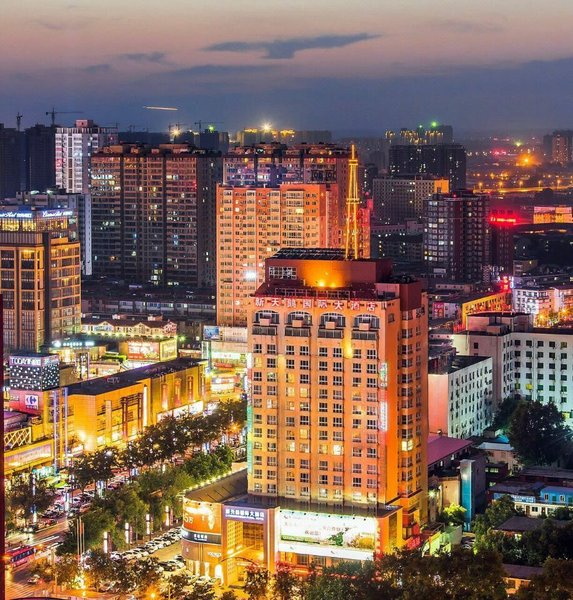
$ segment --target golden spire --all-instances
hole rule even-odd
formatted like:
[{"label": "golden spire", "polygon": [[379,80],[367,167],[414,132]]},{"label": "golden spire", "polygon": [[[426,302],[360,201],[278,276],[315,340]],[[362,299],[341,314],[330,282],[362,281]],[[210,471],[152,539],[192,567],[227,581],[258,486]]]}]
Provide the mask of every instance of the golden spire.
[{"label": "golden spire", "polygon": [[351,156],[349,160],[349,179],[348,192],[346,200],[346,225],[345,248],[345,259],[359,259],[359,250],[358,209],[360,201],[358,190],[358,160],[356,157],[355,146],[351,145]]}]

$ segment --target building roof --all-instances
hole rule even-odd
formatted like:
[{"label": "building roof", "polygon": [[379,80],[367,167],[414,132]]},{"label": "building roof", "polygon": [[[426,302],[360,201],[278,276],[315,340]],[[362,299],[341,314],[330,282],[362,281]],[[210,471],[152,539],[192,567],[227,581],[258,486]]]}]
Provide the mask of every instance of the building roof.
[{"label": "building roof", "polygon": [[247,490],[247,471],[245,467],[213,483],[194,490],[188,491],[185,497],[191,500],[218,503],[246,494]]},{"label": "building roof", "polygon": [[543,519],[521,516],[512,516],[496,528],[498,531],[513,532],[521,533],[531,531],[535,531],[543,527],[546,522],[550,521],[557,527],[563,527],[570,523],[571,521],[550,519]]},{"label": "building roof", "polygon": [[430,466],[453,455],[472,446],[471,440],[466,440],[435,434],[429,434],[427,446],[427,460],[428,466]]},{"label": "building roof", "polygon": [[344,260],[345,254],[342,249],[334,248],[282,248],[271,257],[274,258],[281,259],[330,260]]},{"label": "building roof", "polygon": [[185,357],[154,364],[117,373],[113,375],[98,378],[74,384],[68,386],[68,395],[97,395],[133,385],[144,379],[150,378],[154,379],[169,374],[187,369],[203,363],[204,361],[192,358]]},{"label": "building roof", "polygon": [[496,483],[488,489],[488,492],[502,494],[514,494],[524,496],[536,496],[545,485],[543,482],[534,482],[530,483],[515,481],[504,481],[502,482]]},{"label": "building roof", "polygon": [[549,485],[544,487],[541,491],[543,493],[563,495],[573,495],[573,487],[559,486],[553,485]]},{"label": "building roof", "polygon": [[573,481],[573,470],[569,469],[535,466],[530,467],[524,467],[520,472],[520,477],[545,477],[555,479],[560,479],[564,481]]},{"label": "building roof", "polygon": [[135,319],[121,318],[117,319],[113,318],[102,318],[89,317],[85,318],[82,318],[82,325],[101,325],[105,323],[109,324],[115,327],[136,327],[140,325],[153,329],[162,329],[167,325],[174,323],[168,320],[149,320],[142,318],[133,318]]},{"label": "building roof", "polygon": [[479,363],[491,360],[491,357],[483,356],[457,355],[443,361],[432,361],[429,373],[430,375],[439,374],[451,374]]},{"label": "building roof", "polygon": [[539,575],[543,572],[543,567],[535,567],[523,565],[519,565],[507,564],[503,563],[503,568],[507,575],[512,578],[525,580],[529,580],[533,577]]}]

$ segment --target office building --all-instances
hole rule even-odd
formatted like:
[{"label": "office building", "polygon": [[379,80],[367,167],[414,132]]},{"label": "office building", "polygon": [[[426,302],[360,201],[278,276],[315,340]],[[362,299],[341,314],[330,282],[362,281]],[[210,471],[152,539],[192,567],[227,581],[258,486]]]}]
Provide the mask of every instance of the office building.
[{"label": "office building", "polygon": [[23,170],[24,146],[24,134],[16,129],[6,127],[0,122],[0,200],[13,196],[22,189],[24,176]]},{"label": "office building", "polygon": [[373,216],[382,224],[393,224],[404,223],[409,220],[422,218],[424,209],[424,202],[429,196],[439,193],[447,194],[449,190],[449,181],[445,179],[440,179],[432,175],[411,175],[378,177],[373,180]]},{"label": "office building", "polygon": [[490,263],[489,197],[484,195],[476,195],[470,191],[462,190],[448,194],[435,194],[426,200],[425,209],[424,253],[430,278],[445,279],[450,281],[470,283],[489,280]]},{"label": "office building", "polygon": [[493,422],[493,359],[488,357],[456,355],[458,356],[439,356],[430,361],[428,386],[429,394],[429,423],[430,433],[440,433],[452,437],[466,439],[472,436],[479,436]]},{"label": "office building", "polygon": [[314,184],[283,184],[276,187],[234,187],[222,185],[217,188],[217,227],[218,237],[217,260],[217,318],[219,325],[244,327],[247,322],[247,308],[249,298],[265,280],[265,260],[284,247],[300,248],[307,247],[341,247],[331,227],[330,216],[336,212],[338,193],[336,185]]},{"label": "office building", "polygon": [[36,210],[22,209],[13,211],[3,210],[0,214],[0,290],[4,304],[4,346],[7,351],[20,350],[37,351],[52,339],[60,338],[79,331],[81,313],[80,278],[80,244],[77,238],[74,212],[69,210]]},{"label": "office building", "polygon": [[41,124],[37,124],[28,128],[24,131],[25,139],[25,190],[30,191],[37,191],[44,193],[50,188],[54,187],[56,182],[55,173],[55,138],[56,130],[54,126],[46,126]]},{"label": "office building", "polygon": [[117,129],[112,127],[102,127],[97,125],[91,120],[77,119],[73,127],[57,127],[55,135],[55,172],[56,186],[70,193],[80,193],[87,194],[90,190],[91,156],[107,145],[117,144],[118,140]]},{"label": "office building", "polygon": [[221,160],[219,156],[186,144],[165,144],[155,148],[133,144],[108,146],[93,156],[91,182],[93,271],[94,275],[116,277],[132,283],[150,282],[162,286],[214,287],[216,267],[216,185],[221,176]]},{"label": "office building", "polygon": [[389,175],[407,175],[428,174],[449,180],[449,190],[465,189],[466,185],[466,152],[464,147],[458,144],[426,144],[422,145],[411,144],[407,145],[391,145],[389,151],[389,159],[390,163],[389,170]]}]

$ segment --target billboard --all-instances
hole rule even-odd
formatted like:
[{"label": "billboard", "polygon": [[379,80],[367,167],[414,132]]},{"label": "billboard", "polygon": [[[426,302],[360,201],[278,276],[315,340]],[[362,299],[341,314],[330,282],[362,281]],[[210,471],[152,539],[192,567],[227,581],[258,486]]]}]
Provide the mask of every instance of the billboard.
[{"label": "billboard", "polygon": [[164,340],[159,342],[160,346],[160,360],[163,361],[171,360],[177,358],[177,342],[176,338]]},{"label": "billboard", "polygon": [[221,505],[216,503],[201,502],[199,501],[184,499],[183,506],[183,526],[185,539],[192,541],[204,543],[217,544],[221,544]]},{"label": "billboard", "polygon": [[203,331],[203,340],[206,341],[216,340],[220,340],[220,330],[218,326],[204,326]]},{"label": "billboard", "polygon": [[344,549],[353,549],[374,552],[377,533],[377,518],[323,513],[315,513],[286,510],[281,510],[279,516],[280,542],[295,542],[325,547]]}]

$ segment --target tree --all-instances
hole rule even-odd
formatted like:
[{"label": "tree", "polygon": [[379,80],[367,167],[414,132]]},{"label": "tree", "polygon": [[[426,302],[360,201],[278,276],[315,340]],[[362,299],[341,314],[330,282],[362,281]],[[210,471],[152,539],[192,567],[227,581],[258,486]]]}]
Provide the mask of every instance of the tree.
[{"label": "tree", "polygon": [[520,401],[510,420],[508,432],[509,441],[523,465],[550,465],[568,453],[571,431],[565,424],[561,414],[554,403],[544,404],[538,401]]},{"label": "tree", "polygon": [[27,520],[31,518],[35,509],[37,513],[43,513],[51,504],[55,495],[55,490],[52,486],[48,485],[45,479],[37,479],[33,482],[31,477],[13,481],[11,488],[7,495],[8,510],[12,511]]},{"label": "tree", "polygon": [[226,590],[228,591],[223,592],[221,596],[220,595],[220,600],[238,600],[238,598],[235,592],[231,590]]},{"label": "tree", "polygon": [[533,578],[529,587],[521,587],[515,596],[516,600],[570,600],[573,596],[573,572],[571,569],[571,562],[567,560],[562,560],[548,559],[544,566],[544,570],[542,574]]},{"label": "tree", "polygon": [[276,572],[272,579],[272,597],[277,600],[289,600],[294,596],[295,596],[299,586],[299,580],[295,577],[289,564],[285,563],[277,563]]},{"label": "tree", "polygon": [[175,573],[166,580],[162,588],[162,592],[164,596],[169,597],[173,600],[182,600],[193,582],[193,578],[186,573]]},{"label": "tree", "polygon": [[456,504],[452,504],[452,505],[445,507],[440,516],[438,520],[448,525],[457,526],[465,524],[465,517],[466,509],[461,506]]},{"label": "tree", "polygon": [[184,600],[215,600],[216,596],[213,584],[209,581],[196,581],[190,591],[187,592],[184,596]]},{"label": "tree", "polygon": [[515,504],[509,495],[505,495],[497,500],[494,500],[486,510],[484,514],[476,516],[472,524],[472,530],[476,535],[476,544],[479,545],[480,537],[484,535],[490,530],[500,525],[512,516],[522,514],[515,508]]},{"label": "tree", "polygon": [[492,427],[495,430],[500,430],[507,431],[512,416],[520,401],[519,396],[513,395],[504,399],[500,405],[495,417]]},{"label": "tree", "polygon": [[86,560],[86,568],[88,577],[91,587],[98,589],[101,583],[112,580],[115,574],[114,564],[110,557],[101,550],[91,550]]},{"label": "tree", "polygon": [[246,572],[246,580],[244,590],[250,600],[258,600],[266,597],[270,577],[268,571],[252,564],[248,566]]},{"label": "tree", "polygon": [[55,564],[55,574],[59,585],[68,586],[72,585],[78,581],[82,574],[82,570],[78,562],[77,556],[73,554],[66,554],[58,558]]}]

